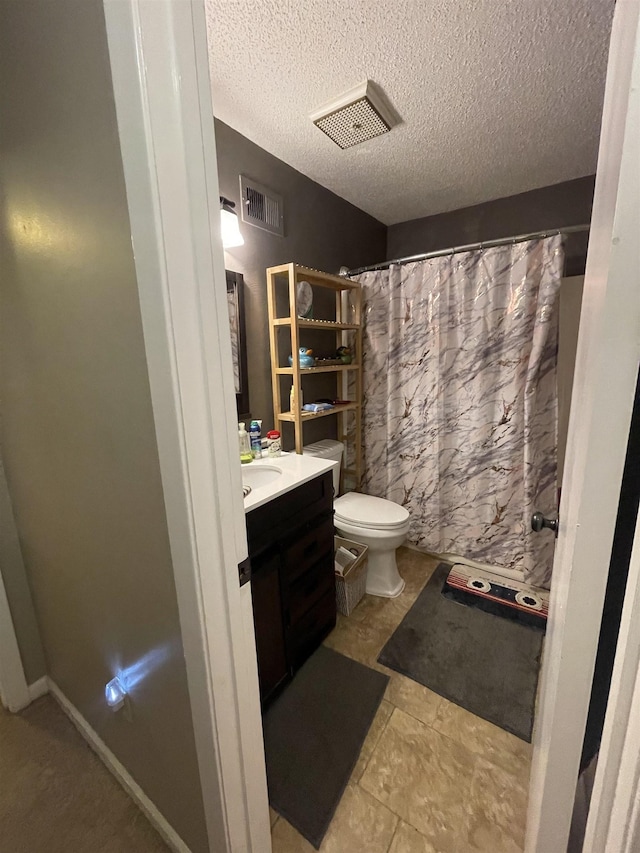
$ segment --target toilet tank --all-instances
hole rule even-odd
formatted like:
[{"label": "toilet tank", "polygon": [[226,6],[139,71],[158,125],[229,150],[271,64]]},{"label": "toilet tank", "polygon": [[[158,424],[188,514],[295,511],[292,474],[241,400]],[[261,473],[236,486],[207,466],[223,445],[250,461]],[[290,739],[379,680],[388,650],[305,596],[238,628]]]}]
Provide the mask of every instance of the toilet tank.
[{"label": "toilet tank", "polygon": [[343,458],[344,444],[336,440],[325,439],[303,447],[303,453],[328,459],[333,461],[337,461],[339,465],[333,472],[334,495],[337,497],[339,493],[340,483],[340,467]]}]

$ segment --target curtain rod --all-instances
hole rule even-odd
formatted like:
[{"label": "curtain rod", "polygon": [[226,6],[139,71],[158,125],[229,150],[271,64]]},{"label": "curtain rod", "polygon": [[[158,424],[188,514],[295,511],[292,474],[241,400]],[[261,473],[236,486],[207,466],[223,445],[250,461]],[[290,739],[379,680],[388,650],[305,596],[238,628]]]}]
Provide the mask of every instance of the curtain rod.
[{"label": "curtain rod", "polygon": [[566,234],[588,232],[590,228],[589,224],[575,225],[562,228],[540,231],[511,237],[485,241],[418,254],[350,270],[342,267],[339,275],[351,276],[370,271],[382,270],[394,264],[401,264],[470,251],[517,243],[535,239],[539,239],[559,234]]}]

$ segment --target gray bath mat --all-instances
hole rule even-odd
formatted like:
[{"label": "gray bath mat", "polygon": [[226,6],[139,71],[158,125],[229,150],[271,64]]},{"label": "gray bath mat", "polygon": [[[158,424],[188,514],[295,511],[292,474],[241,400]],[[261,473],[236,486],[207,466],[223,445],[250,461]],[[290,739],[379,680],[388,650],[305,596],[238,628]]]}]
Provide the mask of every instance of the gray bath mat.
[{"label": "gray bath mat", "polygon": [[458,705],[531,743],[536,693],[543,636],[541,632],[447,598],[441,594],[450,566],[442,562],[412,607],[381,652],[378,662],[411,678]]},{"label": "gray bath mat", "polygon": [[388,677],[327,648],[321,646],[304,665],[283,693],[268,710],[263,720],[268,787],[271,806],[291,823],[314,847],[319,848],[357,761],[362,746],[386,689]]}]

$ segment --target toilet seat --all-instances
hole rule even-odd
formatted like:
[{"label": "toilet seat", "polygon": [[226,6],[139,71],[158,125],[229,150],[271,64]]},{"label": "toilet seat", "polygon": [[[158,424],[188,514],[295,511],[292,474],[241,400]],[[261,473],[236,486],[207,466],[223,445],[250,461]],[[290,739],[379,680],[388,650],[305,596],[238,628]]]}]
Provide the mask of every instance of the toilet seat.
[{"label": "toilet seat", "polygon": [[350,492],[336,499],[334,503],[336,526],[341,521],[353,527],[375,530],[386,530],[390,531],[405,527],[408,523],[410,518],[409,512],[404,508],[393,502],[385,499],[354,492]]}]

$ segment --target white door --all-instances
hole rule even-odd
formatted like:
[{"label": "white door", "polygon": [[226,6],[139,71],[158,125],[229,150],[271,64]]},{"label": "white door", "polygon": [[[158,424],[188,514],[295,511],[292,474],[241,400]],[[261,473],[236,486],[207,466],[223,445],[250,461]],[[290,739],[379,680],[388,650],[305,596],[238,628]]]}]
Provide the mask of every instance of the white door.
[{"label": "white door", "polygon": [[211,853],[269,853],[271,846],[250,584],[239,587],[238,563],[248,556],[237,440],[237,423],[223,253],[220,232],[219,194],[203,0],[104,0],[111,68],[152,399],[205,812]]},{"label": "white door", "polygon": [[561,853],[566,847],[587,712],[637,373],[640,356],[640,197],[638,131],[638,65],[640,49],[637,0],[619,0],[615,10],[606,87],[597,176],[570,416],[568,444],[562,486],[559,533],[554,564],[550,611],[535,732],[526,847],[527,853]]}]

